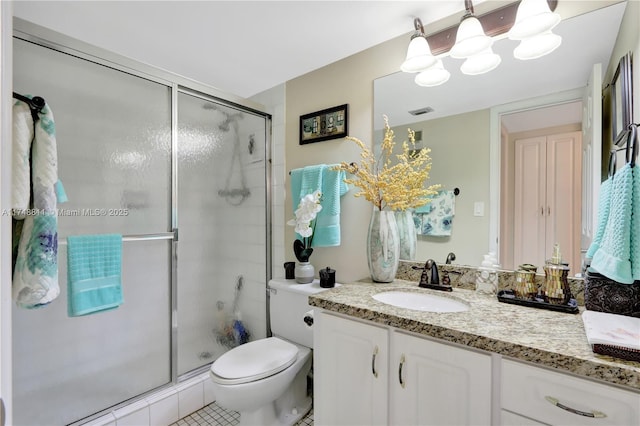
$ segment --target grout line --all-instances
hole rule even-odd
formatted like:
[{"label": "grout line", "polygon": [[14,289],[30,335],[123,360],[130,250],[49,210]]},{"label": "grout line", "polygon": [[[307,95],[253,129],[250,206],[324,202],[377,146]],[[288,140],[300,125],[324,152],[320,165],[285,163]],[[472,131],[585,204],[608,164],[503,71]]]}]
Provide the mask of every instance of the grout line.
[{"label": "grout line", "polygon": [[[236,426],[239,422],[239,415],[237,412],[227,411],[214,402],[170,425],[171,426]],[[295,425],[299,426],[313,426],[313,407],[308,414]]]}]

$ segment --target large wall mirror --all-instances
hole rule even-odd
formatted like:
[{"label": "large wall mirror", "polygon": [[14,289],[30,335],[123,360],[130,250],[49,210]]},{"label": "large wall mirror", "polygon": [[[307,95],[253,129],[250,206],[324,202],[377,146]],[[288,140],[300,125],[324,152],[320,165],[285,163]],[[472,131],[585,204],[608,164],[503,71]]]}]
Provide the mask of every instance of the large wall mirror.
[{"label": "large wall mirror", "polygon": [[[374,80],[374,150],[382,140],[383,115],[387,115],[398,142],[406,140],[408,127],[422,133],[417,146],[430,148],[433,162],[429,184],[440,183],[446,189],[459,188],[459,195],[455,197],[455,213],[450,237],[418,236],[417,262],[431,258],[443,263],[449,252],[455,252],[459,264],[478,266],[488,251],[497,251],[503,268],[514,269],[521,263],[535,263],[541,273],[545,257],[549,259],[553,241],[533,242],[532,237],[545,233],[544,226],[530,221],[531,216],[552,216],[555,205],[532,206],[531,198],[539,197],[516,180],[516,173],[527,175],[529,170],[540,170],[541,166],[531,152],[540,153],[540,139],[558,141],[544,150],[558,153],[567,135],[576,135],[580,142],[583,130],[592,124],[587,116],[594,112],[594,101],[600,103],[600,96],[588,98],[588,82],[596,64],[602,64],[596,72],[604,74],[611,57],[627,2],[620,2],[563,20],[553,31],[562,37],[562,45],[548,56],[524,62],[513,58],[513,50],[518,43],[505,38],[494,42],[493,50],[501,56],[503,62],[490,73],[472,76],[462,74],[459,69],[463,61],[444,56],[443,65],[451,74],[449,81],[438,87],[420,87],[414,83],[415,74],[399,72]],[[561,182],[552,190],[557,204],[571,197],[572,223],[555,220],[551,227],[565,229],[573,242],[563,249],[574,273],[580,269],[581,232],[583,228],[581,206],[583,172],[580,168],[584,154],[580,145],[579,152],[565,154],[565,162],[575,154],[574,168],[572,178],[566,182]],[[432,111],[414,116],[409,112],[424,109]],[[594,93],[599,94],[603,83],[598,83]],[[539,175],[544,179],[550,172]],[[559,238],[551,235],[547,240]]]}]

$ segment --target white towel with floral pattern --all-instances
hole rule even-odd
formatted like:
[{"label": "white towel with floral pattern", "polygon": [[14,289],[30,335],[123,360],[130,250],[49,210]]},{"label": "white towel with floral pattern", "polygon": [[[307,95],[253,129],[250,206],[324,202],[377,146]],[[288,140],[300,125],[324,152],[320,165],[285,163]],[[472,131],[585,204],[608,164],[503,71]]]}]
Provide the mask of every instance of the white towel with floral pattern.
[{"label": "white towel with floral pattern", "polygon": [[[57,155],[54,118],[48,104],[43,107],[34,126],[29,107],[19,100],[14,105],[14,126],[13,149],[18,151],[13,157],[15,171],[12,197],[16,224],[23,220],[22,226],[14,226],[14,232],[20,232],[13,274],[12,292],[14,300],[18,306],[25,308],[35,308],[43,306],[51,302],[59,295],[57,253],[57,209],[56,186],[58,182],[57,169]],[[31,133],[26,127],[35,128]],[[29,162],[29,150],[32,156]]]}]

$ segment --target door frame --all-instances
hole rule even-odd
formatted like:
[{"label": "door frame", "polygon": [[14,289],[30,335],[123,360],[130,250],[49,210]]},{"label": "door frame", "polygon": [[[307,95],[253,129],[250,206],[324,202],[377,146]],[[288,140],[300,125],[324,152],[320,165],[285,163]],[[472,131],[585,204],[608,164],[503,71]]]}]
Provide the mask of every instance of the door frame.
[{"label": "door frame", "polygon": [[488,251],[496,253],[500,264],[500,231],[501,183],[502,115],[542,108],[582,100],[584,88],[579,88],[500,105],[490,109],[490,122],[489,175],[489,244]]},{"label": "door frame", "polygon": [[[12,260],[11,215],[2,213],[0,217],[0,403],[0,425],[12,424],[12,321],[12,282],[11,278]],[[0,198],[0,204],[2,211],[9,208],[11,195],[12,125],[12,97],[13,77],[12,73],[13,13],[12,2],[0,1],[0,124]]]}]

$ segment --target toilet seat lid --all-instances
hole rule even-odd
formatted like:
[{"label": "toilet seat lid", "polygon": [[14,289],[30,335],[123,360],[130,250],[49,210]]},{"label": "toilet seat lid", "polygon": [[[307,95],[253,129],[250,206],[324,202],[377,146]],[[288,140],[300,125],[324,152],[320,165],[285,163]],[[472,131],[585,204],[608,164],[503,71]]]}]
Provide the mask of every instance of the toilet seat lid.
[{"label": "toilet seat lid", "polygon": [[275,337],[261,339],[241,345],[227,352],[217,359],[211,366],[211,374],[222,380],[216,380],[225,384],[235,384],[244,383],[261,379],[275,374],[285,369],[294,363],[297,358],[298,349],[295,345]]}]

